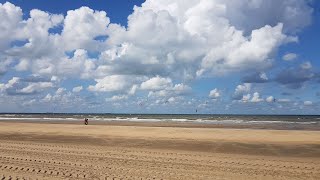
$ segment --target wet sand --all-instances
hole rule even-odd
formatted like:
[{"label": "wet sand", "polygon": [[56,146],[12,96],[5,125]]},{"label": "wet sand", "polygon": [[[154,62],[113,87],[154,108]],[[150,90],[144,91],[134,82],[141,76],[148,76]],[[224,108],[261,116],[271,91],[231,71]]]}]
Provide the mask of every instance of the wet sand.
[{"label": "wet sand", "polygon": [[[168,121],[162,122],[130,121],[125,121],[113,120],[109,121],[93,120],[89,120],[90,125],[121,126],[128,126],[151,127],[171,127],[194,128],[217,128],[240,129],[259,129],[282,130],[303,130],[320,131],[320,123],[316,124],[311,124],[307,123],[303,124],[297,124],[293,123],[289,124],[274,123],[252,124],[243,124],[239,123],[221,124],[200,123],[186,122],[178,122]],[[9,120],[4,120],[0,118],[0,122],[24,123],[32,123],[55,124],[76,124],[78,125],[83,123],[83,120],[54,120],[16,120],[12,119],[8,121]]]},{"label": "wet sand", "polygon": [[94,122],[87,126],[73,122],[60,122],[48,123],[33,122],[29,123],[15,122],[0,122],[0,178],[9,179],[60,179],[289,179],[320,179],[320,131],[304,130],[277,130],[255,129],[205,128],[189,125],[185,127],[170,125],[155,127],[153,123],[119,124],[106,124],[102,125]]}]

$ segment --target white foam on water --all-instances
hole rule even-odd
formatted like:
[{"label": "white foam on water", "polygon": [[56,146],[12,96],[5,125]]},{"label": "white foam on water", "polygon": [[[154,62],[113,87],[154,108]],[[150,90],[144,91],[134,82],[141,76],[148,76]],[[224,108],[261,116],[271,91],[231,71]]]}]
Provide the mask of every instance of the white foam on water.
[{"label": "white foam on water", "polygon": [[160,122],[164,120],[162,119],[147,119],[135,117],[131,118],[121,118],[117,117],[115,118],[105,118],[102,120],[109,121],[119,121],[126,122],[124,121],[133,122]]},{"label": "white foam on water", "polygon": [[[252,124],[254,125],[261,124],[259,125],[268,124],[294,124],[298,125],[300,124],[302,125],[319,124],[320,122],[316,121],[295,122],[293,121],[281,121],[263,120],[259,121],[255,120],[233,119],[220,119],[222,118],[218,117],[215,119],[202,119],[200,118],[196,119],[174,118],[150,118],[128,117],[110,117],[96,116],[90,117],[88,114],[89,120],[100,121],[109,121],[126,122],[124,121],[131,122],[175,122],[179,123],[179,122],[183,123],[184,122],[202,124],[225,124],[230,125],[235,124],[242,125],[240,124],[248,125]],[[19,115],[19,116],[12,114],[4,114],[0,116],[0,120],[14,120],[37,121],[82,121],[84,117],[80,117],[76,118],[75,116],[69,117],[33,117],[30,115]],[[320,119],[320,118],[316,118],[316,119]]]},{"label": "white foam on water", "polygon": [[3,114],[3,116],[10,117],[15,117],[17,115],[15,114]]},{"label": "white foam on water", "polygon": [[40,118],[36,118],[22,117],[24,118],[16,117],[0,117],[0,120],[36,120]]},{"label": "white foam on water", "polygon": [[36,121],[34,120],[44,121],[57,120],[61,121],[68,120],[80,120],[82,119],[70,118],[62,118],[46,117],[0,117],[0,120],[24,120],[29,121],[27,120],[31,121],[29,120]]},{"label": "white foam on water", "polygon": [[194,120],[182,119],[166,119],[167,121],[180,122],[185,122],[192,121]]}]

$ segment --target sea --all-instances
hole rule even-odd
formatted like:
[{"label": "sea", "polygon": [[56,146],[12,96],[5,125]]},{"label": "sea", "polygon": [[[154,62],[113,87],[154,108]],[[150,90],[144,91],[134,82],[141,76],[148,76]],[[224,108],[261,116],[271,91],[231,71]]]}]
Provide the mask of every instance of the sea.
[{"label": "sea", "polygon": [[163,122],[186,123],[202,124],[223,125],[297,125],[306,125],[311,126],[320,127],[320,115],[239,115],[205,114],[108,114],[84,114],[62,113],[0,113],[0,120],[3,121],[71,121],[81,121],[85,118],[95,121],[108,122]]}]

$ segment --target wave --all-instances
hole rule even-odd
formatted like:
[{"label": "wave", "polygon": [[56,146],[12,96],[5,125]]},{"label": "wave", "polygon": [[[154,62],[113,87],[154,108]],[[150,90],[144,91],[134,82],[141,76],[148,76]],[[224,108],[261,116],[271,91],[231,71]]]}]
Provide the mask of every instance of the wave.
[{"label": "wave", "polygon": [[83,119],[69,118],[58,118],[40,117],[42,118],[36,117],[0,117],[0,120],[16,120],[37,121],[37,120],[42,121],[40,120],[48,121],[52,121],[59,120],[63,121],[70,120],[81,120]]},{"label": "wave", "polygon": [[[118,121],[128,122],[165,122],[188,123],[205,124],[230,125],[234,124],[241,125],[248,125],[252,124],[252,125],[275,124],[294,124],[298,125],[299,124],[303,125],[314,124],[319,124],[320,122],[318,121],[287,121],[273,120],[275,121],[269,120],[261,120],[235,119],[220,119],[222,118],[214,119],[200,119],[202,118],[195,119],[173,118],[150,118],[128,117],[106,117],[92,116],[94,117],[89,117],[89,120],[98,121],[113,121],[120,122]],[[34,117],[26,116],[28,117],[18,116],[20,117],[3,115],[1,117],[0,115],[0,120],[4,120],[11,121],[9,120],[30,121],[82,121],[84,117],[78,117],[78,118],[74,116],[72,117]]]}]

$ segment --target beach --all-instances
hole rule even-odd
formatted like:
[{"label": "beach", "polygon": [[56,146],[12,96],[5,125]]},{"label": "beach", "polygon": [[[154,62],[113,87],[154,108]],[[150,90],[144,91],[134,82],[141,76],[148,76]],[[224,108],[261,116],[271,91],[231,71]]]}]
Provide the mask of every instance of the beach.
[{"label": "beach", "polygon": [[320,131],[311,129],[307,130],[287,130],[263,129],[209,127],[205,128],[198,125],[191,124],[178,126],[174,123],[162,123],[161,127],[149,122],[134,123],[108,123],[90,122],[87,126],[81,121],[49,121],[45,122],[35,121],[30,122],[16,121],[0,121],[0,178],[7,179],[115,179],[258,179],[320,179]]}]

